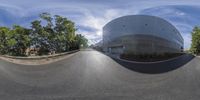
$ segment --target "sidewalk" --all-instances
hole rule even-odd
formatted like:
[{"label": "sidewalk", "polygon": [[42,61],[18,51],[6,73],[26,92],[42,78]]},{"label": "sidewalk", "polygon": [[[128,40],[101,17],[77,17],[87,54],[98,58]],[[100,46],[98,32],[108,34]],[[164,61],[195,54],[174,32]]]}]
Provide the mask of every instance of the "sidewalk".
[{"label": "sidewalk", "polygon": [[58,54],[47,56],[43,56],[39,57],[41,56],[31,57],[21,57],[5,56],[0,56],[0,59],[3,60],[13,63],[17,64],[26,65],[40,65],[52,63],[60,60],[68,58],[72,56],[78,52],[77,50],[76,52],[68,53],[64,53]]}]

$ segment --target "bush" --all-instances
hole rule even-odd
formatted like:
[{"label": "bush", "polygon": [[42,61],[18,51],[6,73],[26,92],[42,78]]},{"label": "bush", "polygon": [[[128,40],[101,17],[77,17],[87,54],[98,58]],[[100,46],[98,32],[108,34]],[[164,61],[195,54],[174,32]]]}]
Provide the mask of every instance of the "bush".
[{"label": "bush", "polygon": [[191,32],[192,38],[192,42],[190,50],[190,52],[196,55],[200,53],[200,28],[198,27],[194,27],[192,34]]}]

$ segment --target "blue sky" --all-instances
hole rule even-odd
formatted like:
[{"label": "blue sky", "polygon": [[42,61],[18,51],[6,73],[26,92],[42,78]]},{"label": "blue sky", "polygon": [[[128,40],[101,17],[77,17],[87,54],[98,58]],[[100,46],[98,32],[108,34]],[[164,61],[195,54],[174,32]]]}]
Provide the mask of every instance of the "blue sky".
[{"label": "blue sky", "polygon": [[138,14],[159,16],[163,18],[170,22],[179,30],[183,37],[185,41],[185,49],[189,48],[191,43],[191,37],[190,33],[195,25],[200,26],[200,5],[199,0],[142,0],[0,0],[0,26],[10,26],[13,24],[19,24],[26,27],[29,27],[32,20],[38,19],[38,14],[42,12],[49,12],[52,14],[59,14],[65,16],[75,22],[78,29],[77,33],[85,35],[90,41],[90,43],[95,43],[101,40],[102,36],[102,27],[108,22],[115,18],[120,17],[126,15],[134,15]]}]

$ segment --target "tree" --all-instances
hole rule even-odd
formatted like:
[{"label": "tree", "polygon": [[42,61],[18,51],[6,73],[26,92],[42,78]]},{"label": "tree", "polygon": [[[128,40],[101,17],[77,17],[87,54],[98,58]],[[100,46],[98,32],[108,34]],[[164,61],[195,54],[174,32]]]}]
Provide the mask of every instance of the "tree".
[{"label": "tree", "polygon": [[77,49],[80,49],[82,47],[88,47],[88,41],[83,35],[79,34],[77,34],[75,38],[76,42]]},{"label": "tree", "polygon": [[57,47],[57,51],[59,52],[66,51],[71,50],[69,49],[73,46],[73,42],[75,38],[75,33],[76,29],[74,23],[66,18],[62,17],[58,15],[53,16],[55,17],[55,26],[54,28],[56,35],[55,39],[57,43],[55,43]]},{"label": "tree", "polygon": [[39,52],[38,50],[39,55],[47,54],[49,52],[49,48],[50,46],[48,42],[49,40],[48,41],[49,34],[50,33],[46,32],[41,24],[41,21],[37,20],[36,20],[32,22],[32,27],[31,25],[32,29],[31,37],[32,43],[31,41],[31,46],[35,48],[39,48]]},{"label": "tree", "polygon": [[9,52],[13,55],[24,56],[26,55],[25,52],[28,47],[30,47],[30,42],[31,40],[29,36],[30,32],[30,30],[22,27],[18,25],[14,25],[12,30],[9,32],[8,39],[7,44],[8,42]]},{"label": "tree", "polygon": [[31,33],[30,37],[31,35],[31,45],[35,47],[39,46],[38,47],[41,45],[40,44],[40,37],[41,39],[40,35],[42,32],[42,28],[41,21],[37,20],[34,21],[30,23],[32,24],[31,28],[32,27]]},{"label": "tree", "polygon": [[46,21],[47,21],[47,26],[45,27],[50,28],[52,31],[53,29],[51,29],[53,26],[52,20],[54,19],[50,16],[52,15],[46,12],[45,12],[39,15],[41,19],[42,19]]},{"label": "tree", "polygon": [[8,53],[8,49],[7,40],[8,34],[10,31],[10,29],[6,27],[0,27],[0,42],[1,40],[0,45],[0,52],[1,54],[5,54]]},{"label": "tree", "polygon": [[190,50],[193,54],[199,54],[200,52],[200,27],[196,27],[198,26],[194,27],[194,28],[191,34],[192,36],[192,42]]},{"label": "tree", "polygon": [[54,25],[52,21],[53,19],[51,15],[52,14],[50,14],[46,12],[41,14],[40,13],[40,17],[41,19],[46,21],[47,23],[47,25],[45,26],[43,26],[43,31],[47,34],[45,35],[46,39],[47,40],[45,40],[48,45],[48,49],[47,47],[48,51],[55,51],[56,49],[54,43],[54,39],[55,35],[54,28],[53,30]]},{"label": "tree", "polygon": [[[31,29],[29,29],[22,27],[18,25],[13,25],[13,26],[12,30],[6,27],[0,27],[0,42],[1,40],[0,47],[0,53],[2,54],[6,54],[18,56],[25,56],[26,54],[26,49],[31,48],[39,50],[38,53],[40,55],[48,54],[50,52],[55,51],[56,53],[68,51],[78,49],[82,46],[87,46],[87,39],[83,36],[79,34],[75,34],[76,30],[75,23],[68,19],[64,17],[57,15],[56,14],[53,18],[50,13],[43,13],[39,15],[41,19],[37,20],[34,20],[31,24]],[[46,22],[46,24],[42,24],[42,20]]]}]

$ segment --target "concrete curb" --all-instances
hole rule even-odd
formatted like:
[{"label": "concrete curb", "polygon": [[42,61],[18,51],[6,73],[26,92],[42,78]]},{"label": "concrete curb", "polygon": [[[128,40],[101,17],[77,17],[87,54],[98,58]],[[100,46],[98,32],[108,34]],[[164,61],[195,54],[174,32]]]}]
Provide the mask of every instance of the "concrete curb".
[{"label": "concrete curb", "polygon": [[13,56],[1,55],[0,58],[1,59],[12,63],[26,65],[37,65],[48,64],[54,62],[70,57],[77,52],[81,50],[73,50],[75,51],[66,52],[58,54],[45,56],[41,56],[29,57],[17,57]]},{"label": "concrete curb", "polygon": [[79,51],[81,50],[73,50],[75,51],[66,52],[52,55],[38,56],[22,57],[11,56],[5,55],[1,55],[0,57],[10,58],[15,59],[29,60],[37,60],[49,58],[52,58],[65,55],[74,53]]}]

